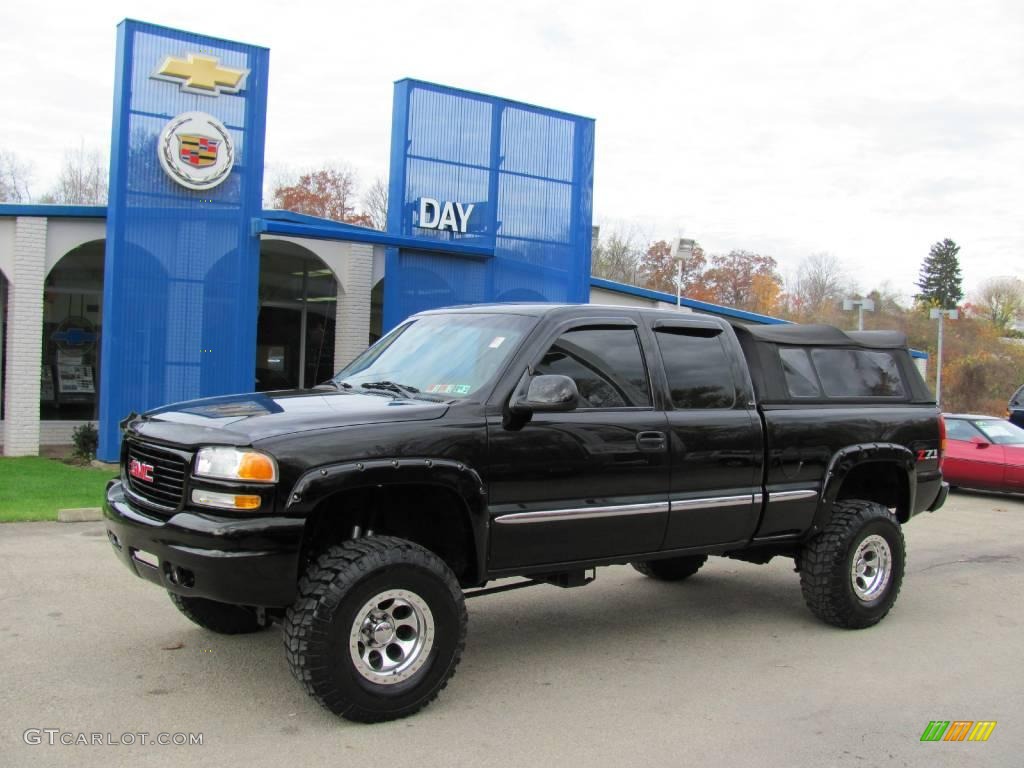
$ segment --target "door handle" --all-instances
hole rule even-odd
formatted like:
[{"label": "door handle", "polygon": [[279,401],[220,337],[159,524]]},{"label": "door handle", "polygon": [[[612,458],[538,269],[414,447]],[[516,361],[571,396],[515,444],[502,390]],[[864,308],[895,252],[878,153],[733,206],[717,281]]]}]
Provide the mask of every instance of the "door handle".
[{"label": "door handle", "polygon": [[664,452],[667,448],[667,439],[664,433],[656,431],[645,431],[637,433],[636,442],[639,449],[645,452]]}]

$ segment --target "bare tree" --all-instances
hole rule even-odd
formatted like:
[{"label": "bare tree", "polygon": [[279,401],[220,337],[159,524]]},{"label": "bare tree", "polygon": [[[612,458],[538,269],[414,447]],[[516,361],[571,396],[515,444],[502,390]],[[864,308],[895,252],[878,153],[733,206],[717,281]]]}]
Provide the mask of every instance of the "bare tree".
[{"label": "bare tree", "polygon": [[996,277],[985,282],[979,291],[976,305],[981,314],[996,328],[1001,332],[1007,331],[1013,323],[1024,319],[1024,281],[1015,277]]},{"label": "bare tree", "polygon": [[638,245],[639,239],[634,231],[614,231],[606,238],[602,237],[593,247],[592,258],[592,272],[595,276],[618,282],[635,285],[639,282],[640,265],[644,250]]},{"label": "bare tree", "polygon": [[388,198],[389,190],[387,181],[382,177],[378,177],[363,196],[362,203],[364,212],[369,218],[373,228],[383,231],[387,226]]},{"label": "bare tree", "polygon": [[108,185],[108,173],[107,166],[102,154],[97,150],[86,150],[83,144],[76,150],[67,151],[56,185],[46,197],[46,201],[60,204],[101,205],[107,203]]},{"label": "bare tree", "polygon": [[0,151],[0,202],[17,203],[29,203],[31,198],[29,187],[31,176],[31,166],[27,163],[20,160],[12,151]]},{"label": "bare tree", "polygon": [[800,263],[793,288],[790,292],[795,302],[797,311],[802,314],[812,317],[822,315],[826,310],[834,307],[847,291],[849,282],[839,260],[833,255],[826,253],[817,253],[809,256]]}]

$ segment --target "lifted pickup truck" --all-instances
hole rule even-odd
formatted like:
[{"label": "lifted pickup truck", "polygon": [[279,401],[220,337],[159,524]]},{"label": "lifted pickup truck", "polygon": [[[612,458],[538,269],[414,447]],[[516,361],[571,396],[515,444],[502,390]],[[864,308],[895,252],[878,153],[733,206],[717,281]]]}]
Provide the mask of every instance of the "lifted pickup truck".
[{"label": "lifted pickup truck", "polygon": [[[216,633],[246,633],[282,622],[287,659],[295,676],[324,707],[351,720],[371,722],[406,716],[428,704],[449,681],[464,650],[467,622],[464,598],[542,582],[570,588],[588,583],[596,566],[627,562],[650,578],[675,581],[694,576],[711,554],[766,564],[774,556],[794,557],[806,603],[819,618],[838,627],[865,628],[883,619],[898,595],[906,561],[901,525],[920,512],[940,508],[948,492],[939,472],[944,429],[939,414],[898,333],[845,333],[829,326],[732,326],[716,318],[679,312],[576,305],[485,305],[423,313],[409,318],[325,384],[313,389],[217,397],[163,407],[125,421],[121,478],[107,487],[106,526],[115,551],[134,573],[161,586],[187,618]],[[521,577],[489,588],[488,581]]]}]

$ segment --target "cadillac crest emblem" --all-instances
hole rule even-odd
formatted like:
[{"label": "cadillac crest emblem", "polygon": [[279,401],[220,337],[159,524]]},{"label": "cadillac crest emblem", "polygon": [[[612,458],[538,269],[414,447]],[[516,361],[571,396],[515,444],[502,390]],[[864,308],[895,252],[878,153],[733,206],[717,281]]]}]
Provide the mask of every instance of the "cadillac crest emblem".
[{"label": "cadillac crest emblem", "polygon": [[221,184],[229,175],[234,163],[234,145],[229,131],[221,122],[211,115],[201,112],[186,112],[175,117],[166,124],[159,137],[157,149],[161,167],[175,182],[191,190],[209,190]]}]

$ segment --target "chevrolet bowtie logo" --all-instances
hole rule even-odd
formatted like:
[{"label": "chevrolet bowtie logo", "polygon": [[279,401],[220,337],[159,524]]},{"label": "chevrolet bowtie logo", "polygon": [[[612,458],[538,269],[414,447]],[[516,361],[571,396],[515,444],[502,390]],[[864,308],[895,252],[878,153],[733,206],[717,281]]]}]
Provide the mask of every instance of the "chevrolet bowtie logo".
[{"label": "chevrolet bowtie logo", "polygon": [[211,96],[216,96],[222,93],[237,93],[245,88],[245,79],[250,70],[245,69],[236,69],[220,66],[216,57],[190,53],[184,59],[168,56],[160,67],[152,74],[152,78],[180,84],[181,91]]}]

